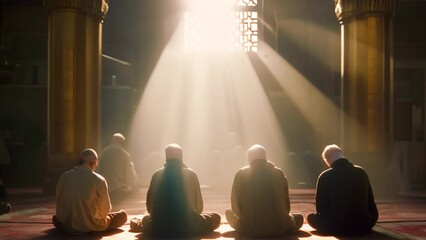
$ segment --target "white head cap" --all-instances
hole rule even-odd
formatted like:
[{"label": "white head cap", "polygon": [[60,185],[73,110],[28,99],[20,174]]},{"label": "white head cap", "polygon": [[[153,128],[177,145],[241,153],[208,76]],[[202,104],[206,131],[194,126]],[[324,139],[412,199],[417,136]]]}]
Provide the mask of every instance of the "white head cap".
[{"label": "white head cap", "polygon": [[182,161],[183,150],[178,144],[174,143],[167,145],[165,149],[166,159],[173,159]]},{"label": "white head cap", "polygon": [[260,159],[266,160],[266,152],[264,147],[258,144],[256,144],[254,145],[248,149],[247,153],[249,165],[253,160]]},{"label": "white head cap", "polygon": [[322,157],[326,164],[330,167],[335,161],[344,157],[343,153],[339,146],[335,145],[337,144],[333,144],[325,147],[323,153],[322,152]]}]

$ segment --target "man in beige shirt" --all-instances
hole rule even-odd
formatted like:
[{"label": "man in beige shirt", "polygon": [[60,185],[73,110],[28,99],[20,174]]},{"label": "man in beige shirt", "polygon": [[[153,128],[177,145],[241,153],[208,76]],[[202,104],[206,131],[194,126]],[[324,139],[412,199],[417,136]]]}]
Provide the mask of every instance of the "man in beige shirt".
[{"label": "man in beige shirt", "polygon": [[247,153],[249,165],[238,170],[235,176],[232,189],[231,200],[232,208],[225,211],[226,218],[231,227],[244,235],[252,237],[275,237],[291,235],[297,232],[303,224],[303,215],[296,213],[290,214],[290,204],[288,183],[282,170],[278,168],[271,162],[267,161],[265,148],[257,144],[251,147]]},{"label": "man in beige shirt", "polygon": [[56,228],[66,233],[73,234],[111,230],[119,227],[127,222],[127,214],[122,209],[118,212],[111,212],[111,205],[108,193],[108,187],[105,179],[100,175],[94,172],[98,164],[98,157],[96,151],[92,149],[86,149],[81,152],[80,156],[79,165],[61,175],[56,186],[56,215],[53,216],[52,221]]}]

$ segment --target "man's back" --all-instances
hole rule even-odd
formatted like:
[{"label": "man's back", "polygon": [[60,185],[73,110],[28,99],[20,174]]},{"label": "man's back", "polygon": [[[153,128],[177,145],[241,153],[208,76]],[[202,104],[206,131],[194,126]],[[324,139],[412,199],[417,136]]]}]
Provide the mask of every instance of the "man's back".
[{"label": "man's back", "polygon": [[317,187],[316,203],[317,207],[317,212],[323,215],[327,216],[331,228],[336,232],[350,232],[354,229],[371,229],[372,225],[377,221],[378,214],[370,184],[367,174],[362,168],[355,166],[345,159],[341,159],[333,163],[332,168],[325,171],[319,176]]},{"label": "man's back", "polygon": [[107,191],[107,187],[105,179],[91,170],[80,166],[78,166],[73,169],[62,174],[58,182],[56,190],[56,216],[60,222],[64,224],[65,232],[76,232],[102,231],[106,229],[109,223],[106,217],[111,209]]},{"label": "man's back", "polygon": [[167,229],[169,232],[178,235],[184,235],[188,230],[190,226],[189,218],[190,220],[191,209],[188,203],[188,199],[186,194],[183,176],[183,169],[178,166],[169,166],[164,168],[162,174],[154,181],[158,181],[156,189],[152,189],[154,193],[152,197],[152,205],[150,213],[151,213],[153,224],[153,232],[159,232],[163,229]]},{"label": "man's back", "polygon": [[127,151],[120,146],[114,144],[104,149],[102,153],[98,171],[108,182],[109,191],[112,192],[120,188],[131,186],[133,186],[138,183],[138,178],[135,172],[133,163],[132,163],[130,155]]},{"label": "man's back", "polygon": [[150,231],[153,235],[166,237],[191,236],[200,231],[201,227],[200,222],[203,205],[200,186],[196,173],[186,167],[181,161],[167,161],[164,167],[156,171],[153,176],[147,194],[147,209],[151,216]]},{"label": "man's back", "polygon": [[287,234],[294,227],[289,215],[290,207],[287,181],[282,171],[274,166],[271,162],[263,161],[254,162],[249,165],[251,166],[240,169],[235,176],[232,195],[232,208],[236,214],[240,216],[240,221],[241,231],[251,236],[277,236]]},{"label": "man's back", "polygon": [[144,232],[149,235],[172,238],[181,237],[191,237],[210,233],[215,229],[219,227],[221,218],[218,213],[202,214],[203,208],[203,203],[199,181],[195,172],[186,166],[183,162],[183,150],[177,143],[173,143],[166,146],[165,150],[166,156],[166,162],[163,168],[156,171],[153,175],[148,189],[146,203],[149,214],[144,216],[141,223],[131,221],[131,229],[139,230]]},{"label": "man's back", "polygon": [[[177,162],[167,162],[165,167],[155,172],[152,178],[147,197],[147,208],[154,216],[156,211],[160,211],[168,206],[174,206],[179,204],[188,211],[200,213],[202,212],[203,204],[201,196],[201,192],[199,182],[195,172],[188,168],[184,164]],[[170,209],[168,209],[174,211],[176,210]]]}]

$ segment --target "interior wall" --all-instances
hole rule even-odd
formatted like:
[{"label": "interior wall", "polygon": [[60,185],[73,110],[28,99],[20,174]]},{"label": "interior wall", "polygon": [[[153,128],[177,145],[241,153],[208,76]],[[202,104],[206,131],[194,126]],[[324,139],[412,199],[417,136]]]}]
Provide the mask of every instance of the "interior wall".
[{"label": "interior wall", "polygon": [[[109,118],[108,134],[116,130],[126,129],[133,106],[142,92],[168,39],[172,34],[183,8],[178,1],[159,0],[134,1],[130,0],[109,0],[110,8],[103,25],[103,53],[132,64],[125,65],[103,58],[103,84],[112,87],[112,75],[116,75],[116,86],[123,87],[134,93],[135,97],[127,97],[119,104],[105,106],[111,113],[105,115],[104,119]],[[25,120],[31,120],[24,115],[32,113],[36,115],[34,122],[40,125],[44,136],[46,131],[45,112],[45,95],[38,92],[47,84],[47,16],[41,0],[0,0],[1,10],[1,42],[3,49],[0,55],[0,89],[19,88],[19,94],[23,94],[27,91],[35,91],[17,101],[15,96],[3,95],[0,102],[1,116],[17,116],[11,120],[17,129],[25,129]],[[283,58],[287,59],[290,63],[334,102],[338,104],[339,100],[340,68],[340,28],[334,14],[334,2],[330,0],[267,0],[263,2],[274,5],[264,18],[277,30],[275,35],[268,35],[268,39]],[[415,97],[408,102],[400,101],[402,107],[396,107],[404,114],[395,114],[396,130],[407,129],[397,135],[398,139],[413,139],[412,125],[414,121],[406,118],[413,115],[412,102],[422,105],[420,143],[425,141],[425,91],[420,91],[425,84],[419,71],[424,71],[426,58],[426,28],[424,28],[426,7],[426,1],[408,1],[400,0],[398,4],[394,21],[394,39],[395,81],[407,81],[412,83],[408,93],[396,83],[395,94],[407,94]],[[24,131],[20,131],[7,139],[9,148],[15,148],[15,138],[21,141],[32,137]],[[110,114],[115,114],[121,106],[126,105],[130,108],[123,110],[123,118],[115,121]],[[415,169],[424,169],[425,159],[414,164]],[[2,119],[0,128],[9,128],[9,121]],[[293,142],[294,148],[298,151],[303,152],[299,142]],[[424,181],[425,172],[421,172],[416,174]],[[411,81],[409,75],[419,80]],[[37,162],[38,166],[43,166],[44,162]],[[274,105],[283,106],[278,101]],[[111,103],[106,97],[104,102]],[[328,34],[319,34],[321,30]],[[319,149],[323,146],[313,146]]]}]

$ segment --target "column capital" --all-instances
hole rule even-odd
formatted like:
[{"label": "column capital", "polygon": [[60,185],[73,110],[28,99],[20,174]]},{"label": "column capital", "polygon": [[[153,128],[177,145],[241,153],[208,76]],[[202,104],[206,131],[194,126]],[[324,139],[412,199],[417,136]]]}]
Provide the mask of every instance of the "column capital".
[{"label": "column capital", "polygon": [[395,10],[396,0],[334,0],[335,8],[335,13],[338,20],[342,22],[351,18],[366,14],[374,13],[387,15],[394,16]]},{"label": "column capital", "polygon": [[45,7],[49,10],[69,8],[67,9],[77,9],[82,11],[88,14],[92,15],[101,19],[101,21],[103,20],[108,10],[108,0],[43,0],[43,3]]}]

